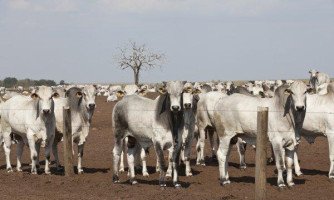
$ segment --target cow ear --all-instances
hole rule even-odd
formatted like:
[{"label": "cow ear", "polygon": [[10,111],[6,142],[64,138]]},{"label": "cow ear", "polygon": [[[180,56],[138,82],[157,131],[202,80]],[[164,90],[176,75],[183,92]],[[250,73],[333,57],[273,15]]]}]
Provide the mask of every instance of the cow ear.
[{"label": "cow ear", "polygon": [[286,88],[288,89],[285,89],[284,93],[288,95],[293,94],[293,93],[290,88]]},{"label": "cow ear", "polygon": [[186,93],[192,93],[193,91],[194,90],[190,87],[187,87],[183,89],[183,92]]},{"label": "cow ear", "polygon": [[317,70],[316,74],[318,75],[319,73]]},{"label": "cow ear", "polygon": [[265,98],[265,93],[261,91],[259,93],[261,97],[261,98]]},{"label": "cow ear", "polygon": [[81,92],[77,92],[76,94],[77,98],[81,98],[83,95],[83,93]]},{"label": "cow ear", "polygon": [[313,94],[311,93],[315,93],[315,92],[314,88],[309,87],[306,91],[306,93]]},{"label": "cow ear", "polygon": [[32,99],[36,99],[40,97],[37,95],[39,94],[33,93],[30,95]]},{"label": "cow ear", "polygon": [[138,91],[138,93],[140,96],[145,96],[147,93],[147,89],[145,88],[141,89]]},{"label": "cow ear", "polygon": [[311,70],[309,70],[310,75],[311,74]]},{"label": "cow ear", "polygon": [[116,92],[116,94],[117,98],[123,98],[125,96],[125,92],[120,90]]},{"label": "cow ear", "polygon": [[164,97],[162,98],[164,98],[162,103],[160,113],[158,114],[161,114],[165,112],[168,108],[169,107],[168,104],[168,95],[166,94],[164,94]]},{"label": "cow ear", "polygon": [[165,86],[160,87],[158,88],[158,92],[161,94],[166,94],[167,91]]},{"label": "cow ear", "polygon": [[196,89],[192,90],[192,94],[197,95],[201,93],[201,89],[200,91],[197,87]]},{"label": "cow ear", "polygon": [[60,97],[59,93],[56,92],[55,91],[52,95],[53,98],[56,98]]}]

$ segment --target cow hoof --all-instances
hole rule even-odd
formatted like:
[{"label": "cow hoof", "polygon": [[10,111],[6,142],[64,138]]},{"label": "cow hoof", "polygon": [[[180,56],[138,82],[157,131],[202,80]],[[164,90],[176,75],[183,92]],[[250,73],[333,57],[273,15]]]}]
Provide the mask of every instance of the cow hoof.
[{"label": "cow hoof", "polygon": [[177,183],[174,183],[174,187],[177,189],[181,189],[182,187],[181,188],[181,184]]},{"label": "cow hoof", "polygon": [[274,158],[270,157],[272,158],[268,158],[267,161],[268,166],[269,165],[274,163]]},{"label": "cow hoof", "polygon": [[37,175],[37,171],[32,171],[31,174],[33,175]]},{"label": "cow hoof", "polygon": [[117,175],[113,175],[113,179],[112,177],[114,183],[119,183],[119,177]]},{"label": "cow hoof", "polygon": [[224,180],[226,181],[221,181],[220,185],[221,183],[221,186],[225,186],[230,184],[231,182],[228,180]]},{"label": "cow hoof", "polygon": [[50,175],[52,173],[49,171],[45,171],[46,176],[47,175]]},{"label": "cow hoof", "polygon": [[244,166],[240,166],[240,170],[243,171],[245,171],[247,167],[245,166],[247,165],[242,165]]},{"label": "cow hoof", "polygon": [[78,174],[84,174],[84,171],[82,170],[78,170]]},{"label": "cow hoof", "polygon": [[167,172],[166,175],[166,177],[172,177],[172,172]]},{"label": "cow hoof", "polygon": [[160,187],[162,188],[166,188],[166,183],[160,183]]},{"label": "cow hoof", "polygon": [[22,172],[22,168],[17,168],[18,173],[19,172]]},{"label": "cow hoof", "polygon": [[59,165],[56,169],[57,172],[62,172],[63,170],[64,169],[60,166]]},{"label": "cow hoof", "polygon": [[292,182],[290,183],[288,183],[288,187],[291,188],[295,186],[296,185]]},{"label": "cow hoof", "polygon": [[148,172],[144,172],[143,175],[145,177],[149,177],[149,176]]},{"label": "cow hoof", "polygon": [[131,185],[135,185],[138,184],[138,181],[134,180],[130,180]]},{"label": "cow hoof", "polygon": [[8,168],[7,171],[7,173],[12,173],[13,171],[13,169],[12,168]]},{"label": "cow hoof", "polygon": [[121,173],[125,172],[124,168],[120,169],[119,170],[120,174]]},{"label": "cow hoof", "polygon": [[284,190],[286,187],[287,186],[283,183],[278,185],[279,190]]},{"label": "cow hoof", "polygon": [[187,178],[188,177],[192,177],[194,175],[190,172],[188,173],[186,173]]},{"label": "cow hoof", "polygon": [[299,177],[303,175],[303,173],[299,171],[300,172],[296,172],[296,176]]}]

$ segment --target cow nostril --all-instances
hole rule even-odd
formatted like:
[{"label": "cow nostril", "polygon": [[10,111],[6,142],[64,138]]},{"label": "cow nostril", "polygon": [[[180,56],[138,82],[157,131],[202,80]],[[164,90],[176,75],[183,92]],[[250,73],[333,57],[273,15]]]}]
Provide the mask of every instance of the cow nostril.
[{"label": "cow nostril", "polygon": [[95,108],[95,104],[89,104],[90,109],[91,108]]},{"label": "cow nostril", "polygon": [[297,105],[296,110],[301,111],[302,111],[306,108],[303,106],[298,106]]},{"label": "cow nostril", "polygon": [[175,111],[179,111],[179,108],[181,107],[177,106],[172,106],[172,110]]},{"label": "cow nostril", "polygon": [[191,103],[185,103],[184,106],[186,108],[190,108],[191,107]]},{"label": "cow nostril", "polygon": [[48,109],[43,109],[43,113],[46,114],[47,114],[51,111]]}]

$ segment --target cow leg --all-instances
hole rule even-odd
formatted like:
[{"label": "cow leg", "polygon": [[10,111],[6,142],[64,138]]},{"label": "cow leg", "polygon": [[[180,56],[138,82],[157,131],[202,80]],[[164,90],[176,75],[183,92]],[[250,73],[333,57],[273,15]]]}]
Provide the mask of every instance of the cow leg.
[{"label": "cow leg", "polygon": [[[229,177],[227,169],[228,165],[228,158],[230,151],[230,143],[231,137],[225,136],[224,137],[220,137],[220,141],[217,153],[217,155],[219,166],[220,178],[220,182],[222,186],[230,183]],[[224,135],[229,135],[225,133]]]},{"label": "cow leg", "polygon": [[31,173],[33,174],[37,174],[37,167],[36,167],[38,159],[38,153],[36,149],[37,145],[36,146],[35,141],[33,137],[32,138],[28,138],[28,143],[29,145],[32,163],[31,168]]},{"label": "cow leg", "polygon": [[40,152],[41,142],[37,142],[37,144],[35,141],[35,147],[37,154],[36,166],[37,170],[40,169],[40,165],[39,158]]},{"label": "cow leg", "polygon": [[58,143],[55,141],[52,145],[52,153],[55,159],[56,165],[57,172],[58,171],[62,170],[61,169],[60,160],[59,162],[58,147]]},{"label": "cow leg", "polygon": [[242,170],[246,169],[245,156],[246,146],[247,144],[243,142],[241,138],[238,138],[238,141],[236,145],[237,146],[237,150],[239,154],[240,164],[240,169]]},{"label": "cow leg", "polygon": [[163,150],[161,146],[158,142],[155,142],[154,147],[156,152],[159,165],[160,172],[159,185],[162,187],[166,187],[165,179],[165,175],[166,171],[165,162],[163,152]]},{"label": "cow leg", "polygon": [[269,159],[268,157],[267,164],[273,164],[275,161],[274,157],[275,159],[274,151],[272,145],[271,146],[271,156]]},{"label": "cow leg", "polygon": [[185,170],[186,174],[187,177],[188,175],[188,177],[193,175],[192,172],[190,165],[190,161],[191,147],[191,141],[187,141],[185,145],[183,153],[184,155],[184,160],[186,168]]},{"label": "cow leg", "polygon": [[10,133],[4,136],[4,144],[3,146],[6,158],[6,168],[7,172],[13,172],[10,160],[10,154],[11,148],[10,150],[12,142],[11,141]]},{"label": "cow leg", "polygon": [[282,188],[286,186],[284,182],[283,176],[284,164],[283,154],[284,156],[282,144],[278,142],[273,141],[272,143],[273,149],[275,156],[276,165],[278,172],[278,179],[277,181],[278,187]]},{"label": "cow leg", "polygon": [[294,167],[296,176],[300,176],[304,174],[302,173],[301,170],[298,158],[297,151],[298,150],[297,147],[294,153]]},{"label": "cow leg", "polygon": [[176,144],[173,149],[172,161],[173,169],[173,183],[176,188],[180,188],[181,186],[178,182],[178,169],[180,157],[180,154],[182,146],[182,137],[179,133],[179,138],[177,143]]},{"label": "cow leg", "polygon": [[286,150],[286,159],[287,165],[286,163],[287,169],[287,183],[289,187],[291,187],[295,185],[293,181],[292,172],[292,168],[294,160],[294,156],[295,152],[293,149],[292,151],[287,149]]},{"label": "cow leg", "polygon": [[334,136],[329,134],[327,134],[329,147],[329,156],[330,162],[329,179],[333,181],[334,181],[334,142],[333,144],[334,140]]},{"label": "cow leg", "polygon": [[122,150],[120,158],[119,172],[125,172],[124,157],[124,152],[126,152],[127,142],[127,137],[122,141],[121,145],[122,143]]},{"label": "cow leg", "polygon": [[24,142],[20,140],[19,142],[18,140],[17,147],[17,164],[16,168],[18,172],[22,172],[22,165],[21,160],[24,146]]},{"label": "cow leg", "polygon": [[[113,181],[114,183],[118,183],[119,181],[119,168],[118,170],[120,158],[122,151],[122,142],[123,142],[121,138],[117,138],[116,136],[115,141],[115,144],[113,150]],[[116,135],[116,133],[114,134]]]},{"label": "cow leg", "polygon": [[166,174],[166,177],[172,177],[173,169],[173,148],[169,148],[168,151],[168,166]]},{"label": "cow leg", "polygon": [[216,150],[214,142],[214,131],[212,130],[208,130],[209,140],[211,148],[212,161],[215,161],[217,158],[216,154]]},{"label": "cow leg", "polygon": [[80,144],[80,146],[78,143],[78,164],[77,169],[78,167],[77,171],[78,169],[78,174],[83,174],[84,172],[82,166],[82,160],[84,149],[84,144]]},{"label": "cow leg", "polygon": [[199,133],[198,146],[198,151],[199,149],[197,160],[197,165],[200,165],[205,166],[204,154],[205,142],[205,130],[203,129],[199,129]]},{"label": "cow leg", "polygon": [[147,168],[146,157],[146,153],[144,148],[141,148],[140,157],[141,155],[142,165],[142,173],[144,177],[148,177],[149,176]]},{"label": "cow leg", "polygon": [[136,148],[134,147],[128,147],[127,156],[128,165],[129,169],[128,168],[130,179],[130,183],[133,185],[138,183],[135,179],[135,160]]},{"label": "cow leg", "polygon": [[158,158],[157,157],[156,166],[156,172],[160,172],[160,166]]},{"label": "cow leg", "polygon": [[50,164],[50,157],[51,151],[53,146],[54,138],[50,138],[47,142],[45,149],[45,159],[46,157],[45,164],[45,174],[51,174],[49,166]]}]

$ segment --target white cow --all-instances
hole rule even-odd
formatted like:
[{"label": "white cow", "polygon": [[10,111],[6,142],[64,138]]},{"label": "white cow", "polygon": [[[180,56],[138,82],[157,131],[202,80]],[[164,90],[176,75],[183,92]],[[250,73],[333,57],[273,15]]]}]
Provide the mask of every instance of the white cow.
[{"label": "white cow", "polygon": [[[134,148],[137,142],[139,143],[141,147],[146,149],[153,145],[159,160],[160,169],[160,186],[165,187],[165,175],[166,171],[163,153],[163,150],[172,149],[173,175],[173,182],[175,187],[179,187],[182,186],[178,183],[177,164],[181,148],[182,139],[178,137],[181,130],[183,113],[182,114],[181,95],[184,83],[177,81],[173,82],[168,82],[165,87],[160,90],[162,94],[155,100],[153,100],[135,95],[126,96],[116,104],[113,113],[113,132],[115,136],[115,145],[113,151],[113,182],[119,182],[119,162],[122,150],[123,140],[129,136],[128,147],[128,162],[130,173],[130,184],[136,184],[134,169],[134,155],[136,155],[136,148]],[[176,141],[176,146],[174,146],[174,141]]]},{"label": "white cow", "polygon": [[30,150],[32,163],[31,174],[37,174],[38,156],[39,148],[41,144],[46,144],[45,151],[46,160],[45,167],[45,173],[50,174],[49,162],[50,158],[50,154],[55,135],[55,126],[54,103],[52,97],[57,94],[49,87],[41,86],[36,89],[29,97],[20,95],[14,96],[2,104],[0,109],[1,123],[0,136],[2,133],[4,140],[4,148],[6,156],[7,171],[12,171],[12,167],[10,161],[11,133],[14,133],[22,137],[23,141],[21,139],[18,144],[17,157],[17,170],[22,172],[21,165],[21,159],[24,143],[28,143]]},{"label": "white cow", "polygon": [[311,70],[309,71],[310,75],[310,78],[309,83],[312,88],[315,89],[316,93],[325,94],[327,93],[326,88],[327,90],[327,86],[330,82],[330,78],[329,75],[326,74],[318,71],[316,70]]},{"label": "white cow", "polygon": [[84,148],[84,145],[88,136],[92,118],[95,110],[96,104],[95,105],[96,90],[95,86],[91,85],[87,85],[82,89],[75,87],[70,88],[66,93],[66,99],[61,99],[58,101],[56,101],[56,111],[57,129],[56,138],[53,147],[53,153],[55,157],[58,170],[60,167],[58,156],[58,152],[57,145],[61,141],[63,128],[62,127],[63,119],[63,115],[62,111],[64,106],[69,106],[71,110],[72,130],[72,137],[73,141],[78,147],[78,174],[82,174],[84,172],[82,166],[82,160]]},{"label": "white cow", "polygon": [[[231,139],[236,136],[240,137],[249,144],[255,145],[257,129],[257,106],[269,108],[268,136],[274,150],[276,161],[276,165],[278,172],[278,178],[277,183],[280,188],[285,186],[283,178],[284,160],[283,156],[285,151],[287,164],[287,184],[293,187],[292,169],[295,147],[300,139],[299,134],[300,130],[294,127],[301,127],[303,119],[303,115],[305,115],[307,86],[302,81],[295,81],[287,90],[286,87],[282,87],[277,90],[274,98],[257,98],[239,94],[235,94],[227,97],[221,98],[214,108],[214,120],[217,133],[220,139],[219,146],[217,153],[219,165],[220,179],[222,185],[229,184],[229,176],[227,170],[229,152]],[[291,93],[288,97],[283,95],[284,91]]]},{"label": "white cow", "polygon": [[[303,127],[301,134],[309,143],[314,143],[316,137],[323,136],[327,137],[329,146],[329,157],[330,163],[329,178],[334,181],[334,84],[330,83],[328,86],[328,93],[324,95],[315,94],[307,96],[307,105],[306,114]],[[295,154],[295,171],[297,175],[301,175],[302,173],[299,166],[297,154]]]}]

